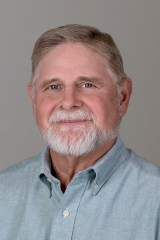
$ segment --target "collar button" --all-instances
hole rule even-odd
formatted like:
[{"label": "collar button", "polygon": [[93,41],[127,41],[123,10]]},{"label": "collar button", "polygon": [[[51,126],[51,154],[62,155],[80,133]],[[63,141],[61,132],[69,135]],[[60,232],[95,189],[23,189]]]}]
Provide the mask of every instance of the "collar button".
[{"label": "collar button", "polygon": [[94,190],[97,190],[99,186],[97,185],[99,184],[94,184]]},{"label": "collar button", "polygon": [[52,183],[52,179],[48,178],[47,177],[48,182]]}]

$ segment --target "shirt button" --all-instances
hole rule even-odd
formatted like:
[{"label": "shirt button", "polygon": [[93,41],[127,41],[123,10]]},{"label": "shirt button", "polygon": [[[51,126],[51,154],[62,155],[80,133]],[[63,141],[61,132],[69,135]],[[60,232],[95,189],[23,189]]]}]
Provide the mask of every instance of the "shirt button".
[{"label": "shirt button", "polygon": [[63,215],[64,217],[68,217],[70,213],[69,213],[68,209],[67,209],[63,211]]},{"label": "shirt button", "polygon": [[46,179],[51,183],[52,183],[52,180],[49,178]]},{"label": "shirt button", "polygon": [[94,190],[97,190],[98,188],[98,184],[94,184]]}]

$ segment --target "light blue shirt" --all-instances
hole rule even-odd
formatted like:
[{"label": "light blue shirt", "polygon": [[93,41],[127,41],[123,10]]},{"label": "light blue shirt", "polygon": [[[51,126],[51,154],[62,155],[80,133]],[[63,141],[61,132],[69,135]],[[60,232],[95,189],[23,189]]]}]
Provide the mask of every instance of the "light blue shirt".
[{"label": "light blue shirt", "polygon": [[53,177],[50,172],[50,160],[48,148],[45,148],[41,154],[35,157],[28,159],[1,172],[0,177],[0,240],[85,240],[156,240],[160,239],[160,168],[150,163],[136,155],[132,150],[126,149],[119,137],[114,146],[93,166],[76,174],[68,186],[64,194],[62,193],[59,180]]}]

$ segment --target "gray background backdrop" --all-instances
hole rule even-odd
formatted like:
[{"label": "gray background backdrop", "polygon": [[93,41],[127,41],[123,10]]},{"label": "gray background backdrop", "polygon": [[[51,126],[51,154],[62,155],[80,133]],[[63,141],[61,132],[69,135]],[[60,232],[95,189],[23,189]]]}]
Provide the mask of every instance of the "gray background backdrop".
[{"label": "gray background backdrop", "polygon": [[94,26],[112,35],[119,48],[123,58],[126,73],[133,79],[133,93],[127,115],[124,117],[121,128],[121,135],[122,139],[128,147],[133,149],[140,155],[159,165],[160,163],[160,77],[160,0],[154,0],[62,0],[1,0],[0,5],[0,170],[23,159],[36,154],[43,148],[43,142],[36,127],[31,111],[31,106],[27,96],[26,86],[30,78],[30,58],[34,43],[39,36],[47,30],[58,26],[70,23],[77,23]]}]

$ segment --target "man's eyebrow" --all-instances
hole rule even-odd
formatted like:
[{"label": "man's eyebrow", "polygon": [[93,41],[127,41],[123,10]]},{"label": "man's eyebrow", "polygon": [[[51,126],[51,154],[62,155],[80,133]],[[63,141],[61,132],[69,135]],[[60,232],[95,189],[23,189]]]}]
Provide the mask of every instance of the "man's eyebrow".
[{"label": "man's eyebrow", "polygon": [[52,79],[44,80],[43,82],[40,86],[41,89],[43,89],[49,85],[58,81],[59,79],[58,78],[54,78]]},{"label": "man's eyebrow", "polygon": [[78,80],[83,81],[87,81],[85,82],[89,81],[87,82],[97,83],[101,84],[102,82],[103,81],[99,78],[95,77],[90,76],[92,77],[79,76],[81,77],[78,77]]}]

